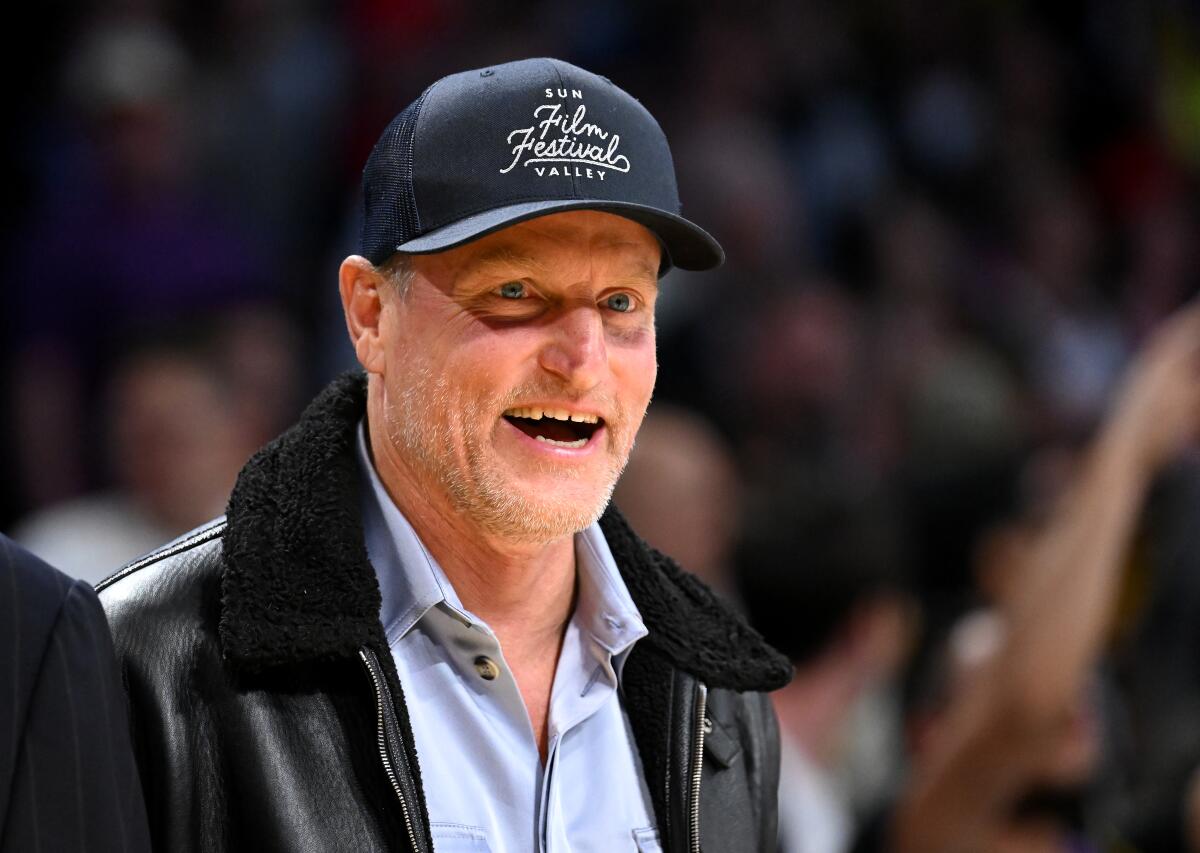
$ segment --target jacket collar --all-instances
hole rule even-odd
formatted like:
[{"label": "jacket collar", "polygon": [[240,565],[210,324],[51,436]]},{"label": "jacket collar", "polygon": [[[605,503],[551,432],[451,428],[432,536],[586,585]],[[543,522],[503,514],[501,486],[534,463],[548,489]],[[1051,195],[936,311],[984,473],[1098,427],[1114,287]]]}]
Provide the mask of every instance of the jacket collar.
[{"label": "jacket collar", "polygon": [[[350,372],[336,379],[316,398],[293,427],[253,456],[239,475],[228,506],[223,553],[220,635],[224,653],[234,664],[252,671],[355,656],[362,645],[387,648],[380,619],[381,599],[376,574],[368,560],[363,534],[360,497],[361,477],[355,457],[356,426],[365,409],[366,383],[362,373]],[[643,640],[676,667],[714,687],[741,690],[772,690],[788,682],[791,665],[704,585],[640,539],[611,505],[599,522],[630,593],[650,633]]]}]

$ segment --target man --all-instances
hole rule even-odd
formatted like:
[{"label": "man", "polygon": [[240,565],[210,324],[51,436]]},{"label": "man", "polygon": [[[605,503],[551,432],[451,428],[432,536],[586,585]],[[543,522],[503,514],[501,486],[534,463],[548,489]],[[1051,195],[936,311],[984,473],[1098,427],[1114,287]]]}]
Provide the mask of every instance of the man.
[{"label": "man", "polygon": [[667,140],[641,105],[605,79],[559,61],[538,58],[454,75],[432,85],[387,127],[365,166],[362,251],[341,264],[340,287],[349,333],[368,378],[343,376],[321,394],[295,427],[255,456],[241,473],[224,517],[126,568],[102,589],[126,674],[154,841],[163,850],[592,850],[749,851],[774,844],[778,731],[764,692],[786,683],[790,665],[697,581],[640,540],[608,502],[649,401],[656,373],[653,310],[659,276],[669,268],[710,269],[723,259],[716,241],[681,216]]},{"label": "man", "polygon": [[92,588],[59,572],[0,534],[0,646],[5,652],[0,658],[0,852],[11,853],[42,851],[146,851],[150,849],[143,801],[130,744],[124,696],[120,689],[109,630]]}]

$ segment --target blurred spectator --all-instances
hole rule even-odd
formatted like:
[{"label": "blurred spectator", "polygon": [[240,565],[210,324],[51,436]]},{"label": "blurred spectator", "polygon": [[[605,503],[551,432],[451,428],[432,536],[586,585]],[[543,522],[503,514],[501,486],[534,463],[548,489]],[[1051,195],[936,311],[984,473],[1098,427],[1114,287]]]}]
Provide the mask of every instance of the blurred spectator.
[{"label": "blurred spectator", "polygon": [[1123,310],[1132,340],[1138,341],[1196,291],[1196,286],[1200,279],[1200,258],[1195,237],[1200,224],[1197,220],[1193,202],[1176,192],[1145,208],[1130,224],[1131,262],[1128,277],[1122,288],[1124,302]]},{"label": "blurred spectator", "polygon": [[205,350],[170,340],[142,347],[118,365],[108,396],[107,452],[112,465],[115,489],[85,496],[36,512],[17,528],[15,538],[45,559],[54,561],[68,574],[95,583],[144,552],[222,513],[237,472],[253,448],[259,424],[244,419],[231,390],[236,386]]},{"label": "blurred spectator", "polygon": [[301,371],[301,344],[299,331],[291,318],[280,310],[261,304],[227,310],[210,322],[202,337],[209,337],[212,341],[202,342],[205,358],[222,376],[224,393],[230,396],[235,410],[252,449],[264,444],[290,425],[300,410],[305,383]]},{"label": "blurred spectator", "polygon": [[1012,550],[1014,576],[995,614],[979,617],[959,629],[945,661],[944,690],[917,743],[911,780],[877,845],[895,851],[1020,850],[1059,850],[1073,846],[1100,850],[1113,831],[1111,814],[1098,827],[1079,816],[1080,792],[1095,771],[1099,742],[1085,688],[1115,614],[1122,562],[1153,475],[1200,436],[1200,305],[1193,305],[1168,321],[1133,367],[1114,407],[1073,481],[1040,531],[1025,547]]},{"label": "blurred spectator", "polygon": [[652,405],[642,425],[628,463],[614,493],[614,501],[642,537],[727,598],[734,598],[734,582],[730,559],[740,511],[740,485],[732,456],[722,439],[704,419],[684,409],[664,404]]},{"label": "blurred spectator", "polygon": [[[860,477],[835,469],[773,479],[750,504],[744,540],[737,551],[738,587],[753,625],[797,666],[793,682],[773,695],[781,729],[780,850],[784,853],[837,853],[850,847],[860,815],[877,807],[882,797],[894,795],[900,730],[897,681],[915,630],[912,605],[907,593],[897,528],[886,503],[866,491]],[[864,761],[864,744],[875,748]]]},{"label": "blurred spectator", "polygon": [[936,176],[955,178],[970,174],[982,161],[990,128],[987,99],[978,86],[962,68],[940,68],[916,79],[903,100],[901,129],[911,156],[918,161],[923,170]]},{"label": "blurred spectator", "polygon": [[1076,431],[1089,428],[1099,416],[1126,358],[1126,345],[1116,311],[1097,280],[1099,235],[1092,210],[1069,179],[1052,173],[1033,172],[1028,186],[1019,191],[1013,215],[1019,226],[1020,267],[1013,285],[1020,301],[1018,322],[1029,347],[1033,384],[1050,416],[1063,428]]},{"label": "blurred spectator", "polygon": [[816,278],[800,280],[765,296],[739,324],[737,353],[722,376],[733,409],[725,415],[743,444],[752,471],[772,467],[789,458],[818,459],[852,452],[856,441],[855,428],[862,398],[857,394],[862,367],[862,322],[857,304],[832,281]]},{"label": "blurred spectator", "polygon": [[176,37],[156,24],[127,22],[100,26],[86,34],[65,76],[66,101],[75,108],[53,127],[38,177],[43,194],[17,243],[10,296],[16,321],[12,388],[18,477],[34,505],[75,495],[99,482],[102,462],[92,451],[91,427],[110,363],[131,330],[174,321],[199,311],[214,310],[263,296],[276,288],[260,242],[225,209],[206,199],[191,169],[195,159],[192,106],[194,70]]},{"label": "blurred spectator", "polygon": [[332,188],[328,184],[352,177],[325,165],[338,158],[339,135],[348,118],[347,90],[350,72],[347,44],[318,3],[272,0],[242,0],[221,5],[213,11],[216,42],[202,46],[219,60],[197,70],[197,79],[189,94],[194,103],[190,126],[196,134],[195,168],[209,194],[220,193],[228,210],[236,210],[241,221],[252,225],[257,248],[271,250],[282,280],[292,280],[306,272],[299,266],[309,260],[300,241],[329,215],[322,209]]}]

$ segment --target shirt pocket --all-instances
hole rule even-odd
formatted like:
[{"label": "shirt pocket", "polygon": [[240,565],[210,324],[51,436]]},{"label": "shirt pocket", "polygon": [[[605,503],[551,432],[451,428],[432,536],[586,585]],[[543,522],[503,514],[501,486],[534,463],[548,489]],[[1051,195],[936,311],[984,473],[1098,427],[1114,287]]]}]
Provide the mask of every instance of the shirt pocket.
[{"label": "shirt pocket", "polygon": [[433,840],[435,853],[492,853],[485,831],[480,828],[466,825],[449,823],[431,823],[430,827]]},{"label": "shirt pocket", "polygon": [[634,829],[632,833],[638,853],[662,853],[662,849],[658,831],[654,826],[641,829]]}]

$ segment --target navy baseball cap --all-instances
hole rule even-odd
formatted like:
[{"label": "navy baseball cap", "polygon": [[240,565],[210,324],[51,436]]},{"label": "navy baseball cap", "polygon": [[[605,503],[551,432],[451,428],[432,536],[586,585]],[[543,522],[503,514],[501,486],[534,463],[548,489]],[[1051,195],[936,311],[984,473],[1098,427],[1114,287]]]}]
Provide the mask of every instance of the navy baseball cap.
[{"label": "navy baseball cap", "polygon": [[664,249],[662,269],[706,270],[722,264],[724,253],[717,241],[700,227],[682,217],[672,158],[666,138],[657,122],[639,102],[605,78],[554,58],[524,60],[453,74],[434,83],[388,124],[368,159],[363,174],[364,212],[360,254],[378,266],[395,252],[422,254],[447,250],[519,222],[556,212],[580,209],[607,211],[640,223],[656,234]]}]

